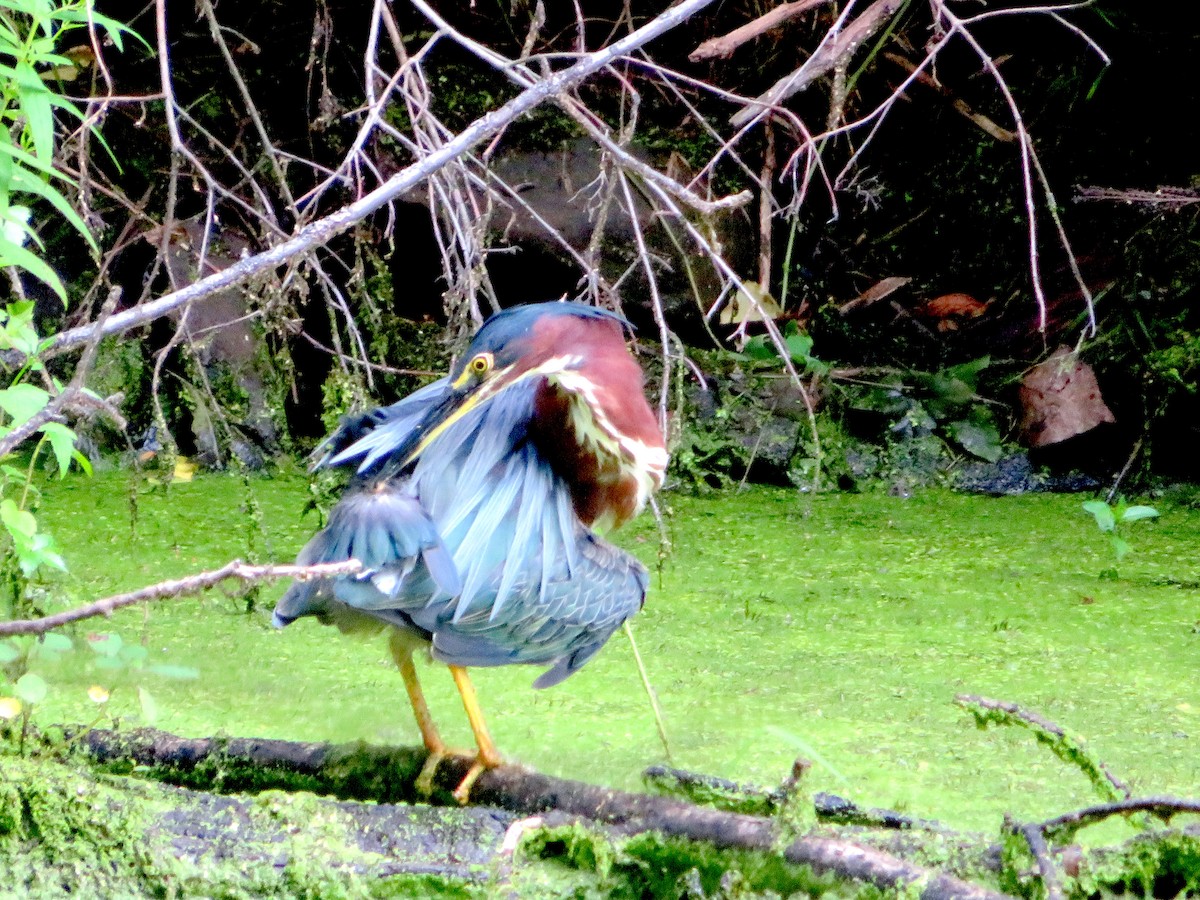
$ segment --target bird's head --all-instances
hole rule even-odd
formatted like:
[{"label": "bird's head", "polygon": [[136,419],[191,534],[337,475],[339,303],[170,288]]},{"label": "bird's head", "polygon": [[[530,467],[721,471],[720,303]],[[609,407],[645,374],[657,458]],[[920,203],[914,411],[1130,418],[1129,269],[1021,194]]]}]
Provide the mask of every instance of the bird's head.
[{"label": "bird's head", "polygon": [[[564,386],[599,412],[602,405],[624,406],[634,401],[645,404],[641,394],[641,373],[625,346],[626,321],[614,313],[584,304],[559,302],[512,307],[490,317],[479,330],[465,352],[451,369],[446,397],[430,410],[395,458],[402,460],[402,468],[412,462],[440,435],[469,412],[516,385],[534,378],[544,378]],[[628,397],[627,382],[631,373],[636,376],[636,397]],[[618,390],[607,389],[619,380]]]}]

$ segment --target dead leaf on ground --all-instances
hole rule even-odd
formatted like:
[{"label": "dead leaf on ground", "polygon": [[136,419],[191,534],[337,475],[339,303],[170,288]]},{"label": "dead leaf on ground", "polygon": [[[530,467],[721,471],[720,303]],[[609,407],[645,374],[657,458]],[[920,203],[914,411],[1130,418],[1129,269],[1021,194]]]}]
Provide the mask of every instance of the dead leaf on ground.
[{"label": "dead leaf on ground", "polygon": [[852,312],[874,304],[890,295],[899,289],[911,283],[911,277],[893,276],[881,280],[877,282],[857,297],[841,305],[838,310],[843,316]]}]

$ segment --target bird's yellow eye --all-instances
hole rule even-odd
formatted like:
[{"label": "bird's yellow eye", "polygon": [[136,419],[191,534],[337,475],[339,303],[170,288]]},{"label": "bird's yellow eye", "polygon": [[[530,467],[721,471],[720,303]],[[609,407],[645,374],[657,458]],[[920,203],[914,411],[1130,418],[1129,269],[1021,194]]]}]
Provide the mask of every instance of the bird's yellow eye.
[{"label": "bird's yellow eye", "polygon": [[487,373],[492,368],[493,362],[493,356],[489,353],[480,353],[471,360],[468,366],[469,370],[475,375],[480,377]]}]

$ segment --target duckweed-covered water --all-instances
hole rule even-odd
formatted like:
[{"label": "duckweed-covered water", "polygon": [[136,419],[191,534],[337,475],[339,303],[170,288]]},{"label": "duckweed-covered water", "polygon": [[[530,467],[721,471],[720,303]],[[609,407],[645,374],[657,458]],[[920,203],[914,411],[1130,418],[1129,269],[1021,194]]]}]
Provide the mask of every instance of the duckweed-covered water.
[{"label": "duckweed-covered water", "polygon": [[[673,549],[634,628],[664,714],[676,765],[741,781],[776,785],[799,755],[815,760],[813,787],[967,828],[996,829],[1005,811],[1027,820],[1047,817],[1092,800],[1087,782],[1020,731],[979,731],[952,701],[956,692],[982,694],[1023,704],[1075,732],[1139,793],[1200,793],[1200,513],[1161,502],[1159,520],[1135,523],[1126,536],[1134,548],[1113,578],[1111,549],[1075,495],[991,499],[933,490],[907,499],[878,494],[806,496],[792,490],[760,488],[725,496],[664,495]],[[321,741],[420,742],[402,687],[382,640],[355,641],[308,620],[276,633],[266,623],[278,586],[266,587],[249,615],[243,597],[220,594],[166,601],[84,624],[74,632],[80,649],[40,668],[52,688],[38,721],[91,722],[100,710],[86,695],[94,683],[113,691],[106,711],[131,724],[142,720],[137,687],[147,690],[158,708],[157,727],[190,736],[221,734]],[[136,487],[137,524],[131,538],[129,475],[112,471],[55,485],[45,497],[40,520],[62,547],[72,574],[43,598],[50,609],[214,567],[253,551],[259,561],[289,561],[317,525],[314,515],[301,516],[309,497],[307,476],[294,471],[250,480],[211,474],[164,488]],[[599,657],[561,687],[538,693],[529,688],[537,668],[476,671],[476,683],[498,744],[509,758],[559,776],[636,789],[643,768],[665,759],[627,641],[619,633]],[[189,681],[103,668],[81,638],[109,629],[148,647],[152,663],[196,668],[200,677]],[[447,671],[436,665],[421,670],[434,714],[451,743],[469,747],[471,737]],[[661,547],[653,518],[646,516],[617,537],[653,568]]]}]

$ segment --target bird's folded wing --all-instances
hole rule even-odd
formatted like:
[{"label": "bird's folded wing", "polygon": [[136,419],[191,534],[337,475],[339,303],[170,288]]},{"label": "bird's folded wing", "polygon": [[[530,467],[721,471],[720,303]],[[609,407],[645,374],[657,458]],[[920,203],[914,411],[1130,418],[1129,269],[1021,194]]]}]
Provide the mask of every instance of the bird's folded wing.
[{"label": "bird's folded wing", "polygon": [[458,571],[436,528],[415,497],[383,485],[375,489],[357,490],[343,498],[332,512],[327,526],[306,545],[296,561],[303,565],[357,559],[364,565],[362,573],[353,577],[339,577],[329,581],[295,582],[276,605],[276,621],[284,624],[302,615],[322,614],[330,598],[367,611],[395,607],[399,593],[458,595],[462,587]]}]

